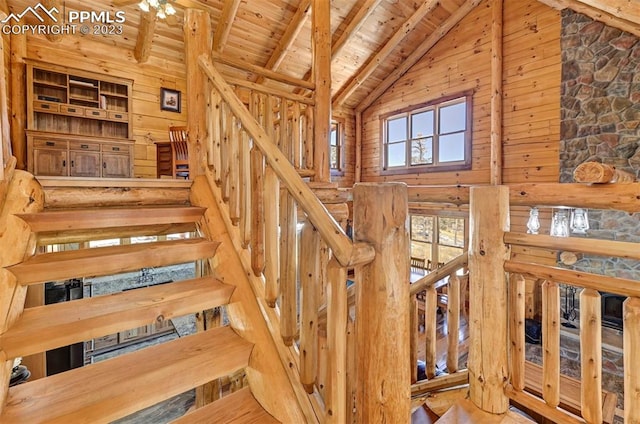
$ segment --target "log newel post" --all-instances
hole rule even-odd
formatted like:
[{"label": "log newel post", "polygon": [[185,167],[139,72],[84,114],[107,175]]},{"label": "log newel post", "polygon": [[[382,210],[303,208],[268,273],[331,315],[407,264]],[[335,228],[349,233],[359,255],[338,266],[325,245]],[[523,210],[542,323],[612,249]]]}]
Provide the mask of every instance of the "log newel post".
[{"label": "log newel post", "polygon": [[354,241],[366,242],[374,247],[376,255],[372,262],[356,269],[356,401],[356,422],[369,423],[404,423],[410,421],[410,369],[406,365],[410,358],[409,285],[409,245],[407,225],[408,209],[407,186],[403,183],[368,184],[360,183],[355,185],[353,192],[354,202]]},{"label": "log newel post", "polygon": [[509,248],[504,244],[503,236],[509,229],[509,192],[506,186],[471,187],[470,198],[470,236],[469,251],[470,299],[474,300],[470,306],[469,317],[469,332],[474,335],[469,348],[468,368],[469,372],[470,398],[476,406],[487,412],[498,414],[507,412],[509,404],[504,388],[508,381],[507,334],[507,287],[504,269],[504,262],[509,256]]}]

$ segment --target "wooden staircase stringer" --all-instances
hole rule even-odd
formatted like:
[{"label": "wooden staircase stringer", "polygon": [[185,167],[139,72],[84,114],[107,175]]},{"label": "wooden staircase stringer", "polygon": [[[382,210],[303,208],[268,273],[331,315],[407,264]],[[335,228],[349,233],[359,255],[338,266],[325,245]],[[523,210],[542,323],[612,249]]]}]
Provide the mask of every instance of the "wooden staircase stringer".
[{"label": "wooden staircase stringer", "polygon": [[[4,332],[19,317],[23,310],[27,291],[27,287],[19,285],[16,278],[6,268],[19,262],[35,253],[35,240],[28,225],[14,215],[21,213],[30,213],[40,211],[44,208],[44,191],[33,175],[24,171],[16,170],[11,173],[11,178],[3,180],[3,188],[6,183],[6,194],[0,201],[0,263],[0,332]],[[8,392],[8,387],[13,366],[13,360],[8,361],[4,360],[4,354],[0,351],[0,413],[5,405]]]},{"label": "wooden staircase stringer", "polygon": [[255,277],[251,269],[251,259],[248,251],[242,248],[239,229],[232,224],[219,189],[214,182],[212,173],[207,170],[207,174],[196,177],[191,188],[190,204],[208,208],[200,226],[203,233],[207,238],[220,242],[216,255],[210,262],[215,277],[226,283],[236,287],[227,309],[232,327],[245,339],[255,345],[246,373],[253,395],[268,412],[281,422],[295,422],[318,423],[318,408],[299,382],[298,364],[292,348],[285,345],[282,340],[277,323],[277,313],[264,302],[264,283],[262,278]]}]

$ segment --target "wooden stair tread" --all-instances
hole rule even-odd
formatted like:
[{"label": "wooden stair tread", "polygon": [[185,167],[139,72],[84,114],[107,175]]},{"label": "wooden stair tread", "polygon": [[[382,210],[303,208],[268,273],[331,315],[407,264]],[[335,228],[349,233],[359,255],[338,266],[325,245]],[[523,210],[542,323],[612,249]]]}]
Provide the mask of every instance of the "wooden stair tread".
[{"label": "wooden stair tread", "polygon": [[33,232],[44,232],[86,229],[112,228],[126,226],[136,226],[166,224],[177,224],[195,222],[201,218],[206,209],[199,207],[181,206],[176,207],[157,207],[123,208],[76,209],[55,211],[49,211],[38,213],[21,214],[17,216],[27,222]]},{"label": "wooden stair tread", "polygon": [[280,423],[261,406],[252,394],[249,388],[244,388],[212,403],[204,406],[173,421],[172,424],[208,424],[212,422],[230,424],[265,424]]},{"label": "wooden stair tread", "polygon": [[0,418],[0,422],[13,423],[107,423],[120,418],[247,366],[253,344],[241,339],[230,327],[220,327],[90,365],[9,388],[7,403]]},{"label": "wooden stair tread", "polygon": [[437,422],[439,424],[456,424],[463,423],[470,424],[474,423],[491,424],[507,424],[530,423],[535,422],[515,412],[509,411],[505,414],[497,415],[488,413],[483,411],[477,407],[468,399],[462,399],[453,405]]},{"label": "wooden stair tread", "polygon": [[168,319],[227,304],[234,288],[212,277],[206,277],[158,285],[106,295],[65,302],[25,309],[22,315],[11,328],[0,337],[0,348],[8,358],[22,357],[113,333],[130,329],[158,320]]},{"label": "wooden stair tread", "polygon": [[34,256],[19,264],[6,268],[16,276],[19,284],[25,285],[83,277],[110,275],[139,269],[145,267],[155,267],[192,261],[213,256],[219,243],[200,238],[177,240],[95,248],[40,254]]}]

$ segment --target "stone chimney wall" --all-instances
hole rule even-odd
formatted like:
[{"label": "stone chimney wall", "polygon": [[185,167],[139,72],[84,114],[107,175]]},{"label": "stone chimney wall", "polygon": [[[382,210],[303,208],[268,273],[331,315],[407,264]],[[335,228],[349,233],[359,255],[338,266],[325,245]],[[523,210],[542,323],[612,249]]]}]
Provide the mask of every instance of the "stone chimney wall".
[{"label": "stone chimney wall", "polygon": [[[640,176],[640,39],[634,35],[593,20],[587,16],[565,9],[562,13],[562,64],[561,103],[560,182],[573,182],[572,174],[576,166],[586,161],[595,161],[606,163]],[[640,214],[589,210],[590,229],[586,236],[592,238],[640,242]],[[586,257],[575,264],[573,268],[595,273],[640,280],[640,262],[611,258]]]}]

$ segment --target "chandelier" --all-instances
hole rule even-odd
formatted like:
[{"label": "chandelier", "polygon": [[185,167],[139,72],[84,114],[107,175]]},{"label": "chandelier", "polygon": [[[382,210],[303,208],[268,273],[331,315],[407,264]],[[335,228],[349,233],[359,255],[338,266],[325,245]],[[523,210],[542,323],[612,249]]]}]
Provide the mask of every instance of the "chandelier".
[{"label": "chandelier", "polygon": [[142,0],[138,5],[141,10],[145,12],[149,12],[151,6],[157,10],[156,15],[161,19],[165,19],[167,16],[174,15],[176,12],[175,8],[166,0]]}]

